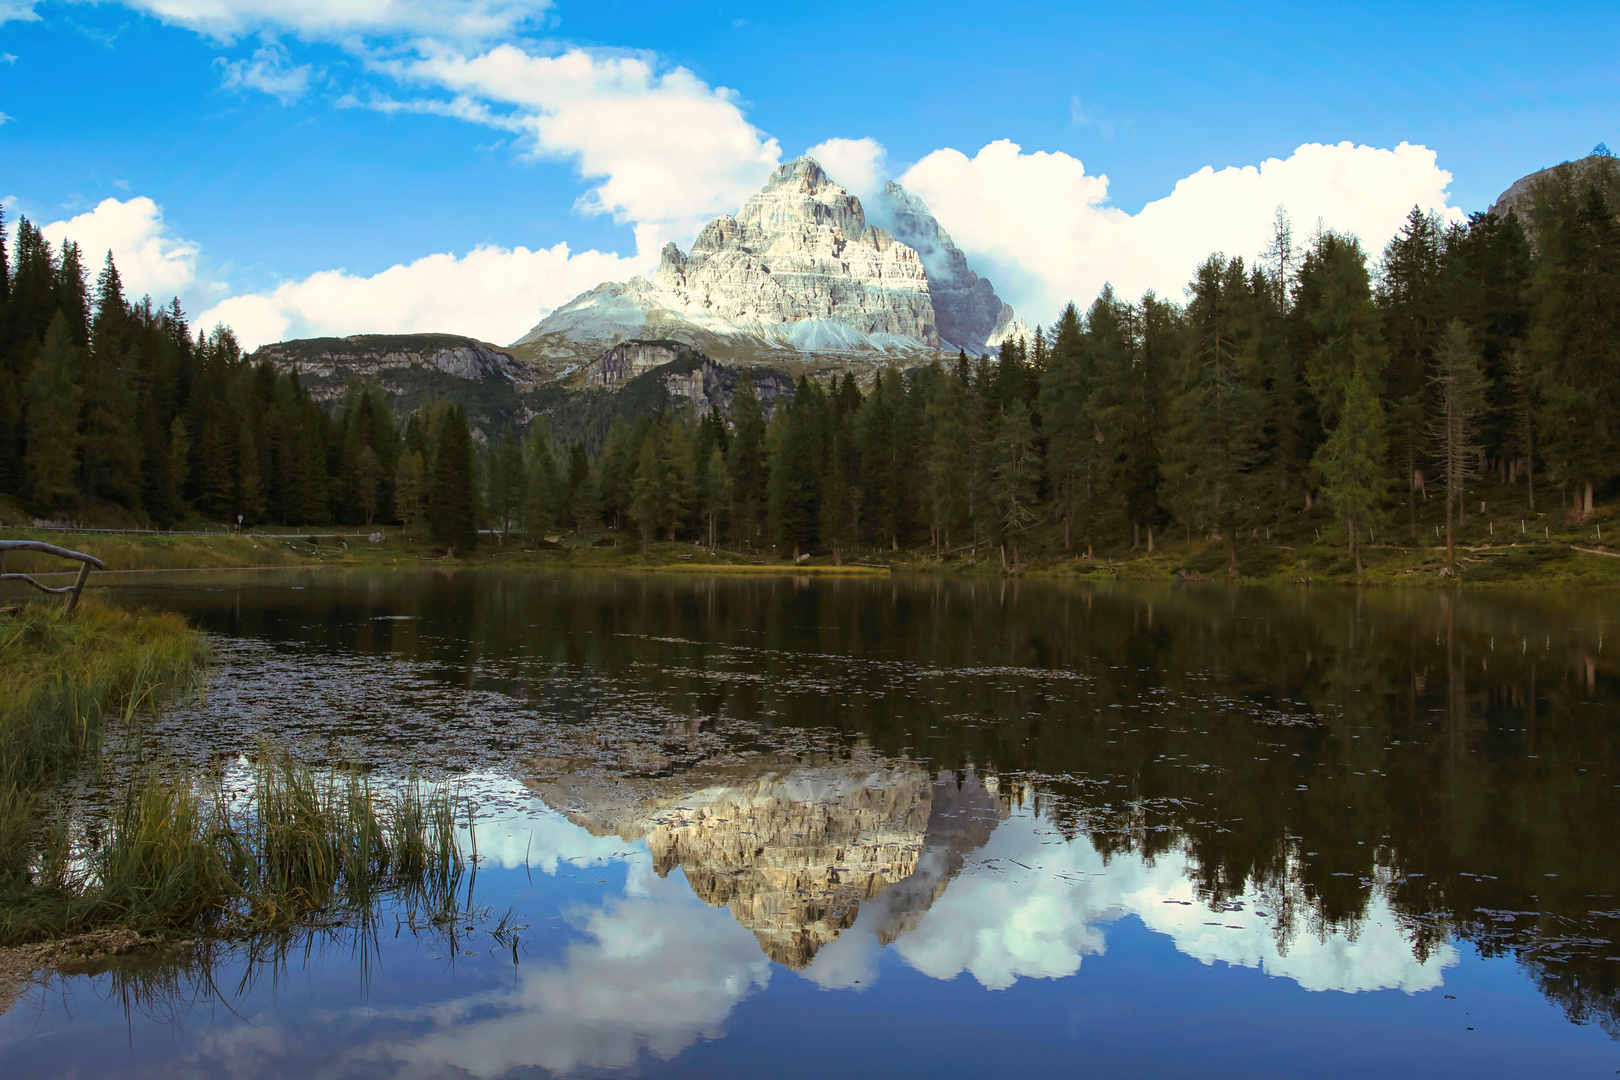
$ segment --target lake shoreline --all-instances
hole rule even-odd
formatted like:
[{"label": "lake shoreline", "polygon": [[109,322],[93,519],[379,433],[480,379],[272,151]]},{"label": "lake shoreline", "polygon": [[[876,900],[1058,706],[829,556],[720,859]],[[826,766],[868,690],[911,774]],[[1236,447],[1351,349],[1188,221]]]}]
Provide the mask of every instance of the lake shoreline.
[{"label": "lake shoreline", "polygon": [[[481,568],[601,571],[632,574],[879,576],[895,573],[1042,580],[1107,580],[1426,587],[1620,588],[1620,552],[1595,541],[1549,540],[1456,548],[1457,577],[1447,574],[1444,547],[1380,545],[1364,547],[1361,573],[1341,545],[1293,546],[1256,541],[1238,547],[1239,574],[1228,574],[1230,553],[1222,540],[1171,541],[1154,552],[1104,552],[1091,559],[1082,552],[1036,552],[1015,568],[1003,565],[1000,550],[981,544],[977,560],[959,551],[941,560],[927,550],[865,550],[848,554],[840,563],[825,554],[799,561],[721,548],[711,550],[680,542],[654,543],[645,554],[625,536],[616,547],[564,538],[535,547],[492,539],[469,557],[437,550],[393,529],[343,533],[214,535],[6,529],[7,538],[41,539],[96,554],[108,568],[91,576],[92,584],[108,575],[166,571],[344,568]],[[18,553],[7,564],[42,577],[58,571],[48,560]]]}]

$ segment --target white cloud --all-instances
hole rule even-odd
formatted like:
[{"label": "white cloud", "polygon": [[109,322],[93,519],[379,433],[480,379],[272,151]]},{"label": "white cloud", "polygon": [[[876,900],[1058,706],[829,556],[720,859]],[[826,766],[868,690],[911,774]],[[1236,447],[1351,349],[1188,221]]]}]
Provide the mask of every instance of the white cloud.
[{"label": "white cloud", "polygon": [[738,925],[726,908],[711,908],[695,898],[678,872],[663,880],[654,875],[646,854],[632,862],[625,896],[574,914],[574,926],[587,940],[569,945],[558,964],[520,968],[516,992],[503,989],[434,1007],[423,1017],[433,1025],[426,1035],[360,1051],[355,1057],[392,1059],[405,1065],[399,1074],[408,1078],[455,1074],[491,1079],[536,1066],[558,1075],[582,1070],[623,1070],[635,1066],[644,1052],[668,1061],[701,1038],[719,1038],[725,1020],[741,1000],[769,983],[771,968],[751,934]]},{"label": "white cloud", "polygon": [[935,150],[902,175],[901,184],[923,198],[981,273],[985,273],[1029,321],[1049,321],[1071,298],[1084,307],[1108,281],[1124,296],[1133,298],[1149,288],[1177,300],[1197,265],[1213,251],[1249,258],[1269,245],[1275,209],[1284,206],[1302,234],[1320,219],[1327,228],[1358,235],[1374,256],[1397,230],[1413,205],[1438,211],[1451,220],[1461,220],[1462,212],[1446,205],[1451,174],[1437,167],[1434,151],[1404,143],[1391,150],[1349,144],[1302,144],[1291,156],[1243,168],[1204,169],[1178,182],[1172,193],[1132,215],[1107,204],[1108,179],[1087,174],[1081,161],[1064,153],[1023,153],[1018,145],[1004,139],[985,146],[972,159],[953,149]]},{"label": "white cloud", "polygon": [[[222,41],[260,30],[287,30],[312,39],[341,39],[356,35],[398,35],[485,40],[509,33],[541,16],[550,6],[549,0],[123,0],[128,6]],[[14,7],[32,9],[32,1],[0,0]]]},{"label": "white cloud", "polygon": [[[596,55],[576,48],[554,56],[533,55],[505,43],[474,57],[431,48],[408,60],[379,61],[376,67],[400,79],[448,89],[460,97],[433,107],[469,120],[529,134],[535,155],[573,158],[581,174],[596,183],[577,203],[586,212],[611,214],[616,221],[636,223],[638,249],[655,252],[667,239],[686,240],[714,215],[733,210],[759,187],[780,159],[780,146],[748,122],[730,90],[709,86],[683,67],[661,71],[643,57]],[[487,103],[513,107],[511,115],[492,112]]]},{"label": "white cloud", "polygon": [[138,196],[127,200],[105,199],[92,210],[67,220],[44,225],[41,231],[55,246],[70,238],[82,248],[87,271],[93,280],[108,250],[112,252],[127,294],[132,300],[148,293],[160,302],[174,295],[212,287],[197,279],[198,244],[170,235],[161,207],[148,197]]},{"label": "white cloud", "polygon": [[917,971],[947,980],[965,972],[990,989],[1003,989],[1022,978],[1062,978],[1077,972],[1084,957],[1105,952],[1103,925],[1134,914],[1150,929],[1170,937],[1179,951],[1203,962],[1256,968],[1312,991],[1361,992],[1384,989],[1418,992],[1442,986],[1444,969],[1458,962],[1458,952],[1448,944],[1419,961],[1403,924],[1380,892],[1353,929],[1299,934],[1280,948],[1273,928],[1274,907],[1253,888],[1215,913],[1195,894],[1193,867],[1184,852],[1169,852],[1149,861],[1133,854],[1115,855],[1106,861],[1084,837],[1068,841],[1037,818],[1022,811],[1003,824],[911,932],[893,946]]},{"label": "white cloud", "polygon": [[888,176],[885,147],[869,136],[858,139],[832,138],[810,148],[806,154],[820,163],[831,178],[865,202],[869,202],[877,196]]},{"label": "white cloud", "polygon": [[[0,0],[0,24],[10,21],[37,21],[41,18],[34,9],[36,0]],[[14,62],[13,56],[7,63]]]},{"label": "white cloud", "polygon": [[292,65],[287,50],[277,42],[270,42],[255,50],[250,59],[233,62],[220,57],[214,62],[224,71],[223,84],[227,89],[254,89],[278,98],[284,105],[296,100],[307,91],[312,71],[312,65]]},{"label": "white cloud", "polygon": [[462,334],[501,344],[515,340],[551,309],[603,281],[623,279],[652,269],[647,260],[594,251],[572,254],[565,243],[546,249],[480,247],[465,255],[435,254],[362,278],[339,269],[320,272],[261,293],[233,296],[203,313],[196,322],[205,328],[221,321],[232,327],[247,348],[288,338],[376,333],[442,332]]}]

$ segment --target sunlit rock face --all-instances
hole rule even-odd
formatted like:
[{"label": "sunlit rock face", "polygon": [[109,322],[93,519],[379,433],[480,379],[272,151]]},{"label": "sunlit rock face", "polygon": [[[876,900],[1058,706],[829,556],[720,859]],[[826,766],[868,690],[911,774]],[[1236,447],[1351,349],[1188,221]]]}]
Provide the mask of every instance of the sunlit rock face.
[{"label": "sunlit rock face", "polygon": [[983,842],[1006,813],[994,793],[971,774],[934,779],[914,762],[881,760],[859,751],[847,758],[768,756],[737,766],[702,767],[675,777],[612,776],[582,761],[553,758],[539,764],[550,776],[529,782],[547,803],[593,834],[645,842],[660,877],[679,867],[696,895],[712,906],[728,908],[772,960],[798,970],[808,965],[819,950],[853,925],[863,905],[881,898],[887,939],[905,932],[961,869],[966,853]]},{"label": "sunlit rock face", "polygon": [[629,340],[669,339],[718,359],[751,362],[925,361],[943,349],[980,353],[1027,330],[968,263],[922,202],[891,183],[879,210],[905,237],[872,225],[859,199],[835,182],[812,158],[801,158],[778,167],[764,187],[735,214],[715,218],[699,233],[688,253],[669,243],[652,278],[601,285],[559,307],[513,345],[514,354],[560,377],[588,370],[605,351]]},{"label": "sunlit rock face", "polygon": [[928,279],[919,254],[884,231],[868,226],[860,201],[830,179],[814,160],[804,157],[778,168],[760,193],[750,198],[736,217],[724,216],[707,224],[687,255],[668,244],[652,283],[675,299],[678,310],[716,317],[741,325],[781,326],[809,319],[841,323],[863,334],[908,337],[927,346],[939,346]]}]

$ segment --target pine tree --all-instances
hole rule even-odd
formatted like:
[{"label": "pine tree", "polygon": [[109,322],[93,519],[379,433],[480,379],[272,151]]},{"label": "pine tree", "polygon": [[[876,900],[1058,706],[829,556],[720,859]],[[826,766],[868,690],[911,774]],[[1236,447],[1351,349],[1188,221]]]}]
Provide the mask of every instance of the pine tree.
[{"label": "pine tree", "polygon": [[131,358],[126,354],[129,320],[120,277],[110,251],[97,282],[97,299],[82,383],[83,393],[80,431],[81,485],[88,498],[116,502],[133,510],[139,507],[139,447],[136,430],[136,395],[130,381]]},{"label": "pine tree", "polygon": [[258,524],[264,520],[266,511],[266,501],[261,475],[259,450],[251,423],[244,421],[239,428],[237,457],[238,465],[238,490],[237,511],[243,526]]},{"label": "pine tree", "polygon": [[732,527],[735,540],[751,549],[762,534],[764,526],[769,472],[765,441],[765,426],[751,375],[747,370],[739,373],[737,386],[731,403],[730,414],[733,430],[728,456],[728,467],[732,484]]},{"label": "pine tree", "polygon": [[[1046,436],[1047,466],[1055,509],[1063,524],[1063,543],[1066,550],[1071,546],[1074,513],[1081,502],[1086,481],[1087,441],[1085,408],[1092,389],[1092,374],[1088,368],[1083,328],[1075,305],[1071,302],[1060,316],[1046,369],[1043,373],[1039,401],[1043,432]],[[1094,309],[1112,302],[1111,288],[1106,286]]]},{"label": "pine tree", "polygon": [[400,522],[409,536],[420,536],[424,529],[427,491],[426,468],[422,453],[417,450],[402,454],[396,467],[395,474],[396,509]]},{"label": "pine tree", "polygon": [[522,504],[524,484],[524,468],[522,450],[514,433],[508,428],[490,452],[487,463],[486,505],[491,525],[499,529],[503,539],[510,530]]},{"label": "pine tree", "polygon": [[1347,533],[1348,551],[1354,556],[1358,574],[1363,571],[1363,537],[1382,522],[1387,479],[1385,460],[1387,437],[1383,406],[1358,367],[1339,397],[1341,404],[1338,424],[1318,450],[1315,462],[1323,481],[1322,495]]},{"label": "pine tree", "polygon": [[[931,444],[928,451],[925,493],[926,509],[936,558],[949,554],[953,534],[959,537],[968,527],[968,492],[963,480],[969,473],[971,459],[968,439],[966,389],[964,382],[954,374],[936,380],[934,394],[925,411],[925,429],[931,433]],[[850,501],[850,513],[855,515],[860,489],[848,479],[851,473],[858,474],[858,458],[849,450],[850,436],[841,431],[845,456],[854,462],[846,471],[846,499]]]},{"label": "pine tree", "polygon": [[560,525],[561,483],[548,429],[544,421],[538,420],[529,429],[524,463],[525,483],[523,514],[526,530],[532,542],[539,543]]},{"label": "pine tree", "polygon": [[355,465],[355,495],[357,505],[364,515],[364,523],[368,528],[372,525],[378,514],[382,499],[383,482],[386,475],[382,462],[373,448],[368,445],[362,448]]},{"label": "pine tree", "polygon": [[600,514],[591,473],[590,461],[585,446],[582,442],[576,442],[570,447],[567,471],[564,484],[564,498],[568,519],[578,535],[583,535],[589,524],[599,518]]},{"label": "pine tree", "polygon": [[1435,388],[1433,416],[1431,422],[1431,455],[1442,470],[1446,497],[1446,543],[1448,572],[1455,574],[1453,527],[1454,510],[1461,504],[1466,481],[1473,473],[1479,452],[1477,437],[1479,418],[1485,407],[1485,383],[1477,354],[1462,323],[1454,319],[1445,329],[1435,352],[1433,383]]},{"label": "pine tree", "polygon": [[1250,469],[1257,457],[1265,400],[1257,391],[1253,289],[1240,260],[1214,256],[1201,266],[1192,286],[1193,296],[1188,310],[1189,348],[1174,409],[1174,454],[1165,469],[1179,516],[1186,522],[1212,525],[1227,540],[1230,574],[1238,573],[1237,532],[1253,515],[1255,496]]},{"label": "pine tree", "polygon": [[820,513],[819,530],[821,543],[832,552],[835,565],[842,565],[843,551],[855,544],[857,515],[853,494],[855,490],[850,478],[859,466],[850,449],[851,434],[848,425],[840,425],[834,428],[829,444],[825,475],[820,496]]},{"label": "pine tree", "polygon": [[[1040,467],[1030,409],[1023,401],[1014,399],[1003,411],[993,450],[993,495],[997,508],[1003,544],[1003,562],[1016,572],[1021,566],[1019,553],[1020,535],[1033,518],[1032,506],[1034,502]],[[1011,546],[1012,556],[1010,564],[1006,563],[1005,549]]]},{"label": "pine tree", "polygon": [[1538,236],[1541,257],[1532,288],[1535,315],[1529,343],[1537,366],[1543,374],[1542,411],[1543,450],[1561,481],[1573,483],[1580,517],[1592,514],[1594,489],[1620,470],[1620,342],[1620,224],[1601,184],[1588,181],[1579,187],[1547,193],[1537,210],[1543,219]]},{"label": "pine tree", "polygon": [[82,392],[74,377],[81,363],[68,321],[59,311],[51,323],[24,390],[29,406],[27,415],[28,459],[30,470],[31,502],[42,514],[68,514],[78,509],[81,497],[77,484],[78,419]]},{"label": "pine tree", "polygon": [[821,490],[824,470],[818,443],[818,427],[823,419],[825,397],[817,386],[801,375],[793,400],[777,410],[771,423],[777,435],[770,459],[770,517],[773,535],[779,550],[791,551],[794,559],[815,548],[818,538]]},{"label": "pine tree", "polygon": [[428,523],[432,541],[454,552],[471,553],[477,545],[477,519],[474,493],[473,450],[465,413],[459,406],[451,406],[446,412],[438,439],[428,506]]}]

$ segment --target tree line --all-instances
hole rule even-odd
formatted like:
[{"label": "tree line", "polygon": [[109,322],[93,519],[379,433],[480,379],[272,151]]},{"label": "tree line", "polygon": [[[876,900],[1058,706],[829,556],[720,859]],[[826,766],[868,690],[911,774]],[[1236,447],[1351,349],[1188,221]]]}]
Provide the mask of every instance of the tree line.
[{"label": "tree line", "polygon": [[189,513],[246,524],[402,524],[443,546],[474,547],[479,526],[540,541],[563,532],[623,531],[641,542],[684,540],[798,557],[879,548],[990,555],[1016,567],[1032,549],[1090,554],[1097,547],[1152,547],[1165,530],[1222,540],[1235,571],[1244,540],[1297,538],[1304,521],[1326,522],[1355,559],[1376,538],[1417,540],[1419,510],[1433,495],[1444,501],[1447,538],[1469,515],[1464,493],[1478,481],[1519,486],[1530,508],[1552,487],[1577,519],[1591,515],[1597,495],[1620,475],[1620,170],[1606,152],[1548,173],[1523,214],[1476,214],[1454,225],[1417,209],[1375,262],[1354,237],[1321,230],[1300,244],[1280,211],[1271,248],[1252,262],[1214,254],[1197,269],[1182,304],[1148,294],[1131,303],[1106,288],[1084,313],[1071,303],[1051,329],[1001,346],[997,360],[960,356],[872,380],[803,378],[767,420],[745,373],[725,415],[672,408],[615,423],[599,453],[554,443],[543,420],[475,442],[462,409],[441,401],[396,420],[380,387],[356,384],[330,413],[310,398],[295,374],[248,362],[225,326],[192,335],[179,306],[127,301],[110,254],[92,286],[76,244],[54,247],[25,219],[8,250],[0,231],[0,376],[12,390],[0,398],[0,488],[43,516],[70,516],[88,501],[122,507],[137,519],[166,527]]}]

